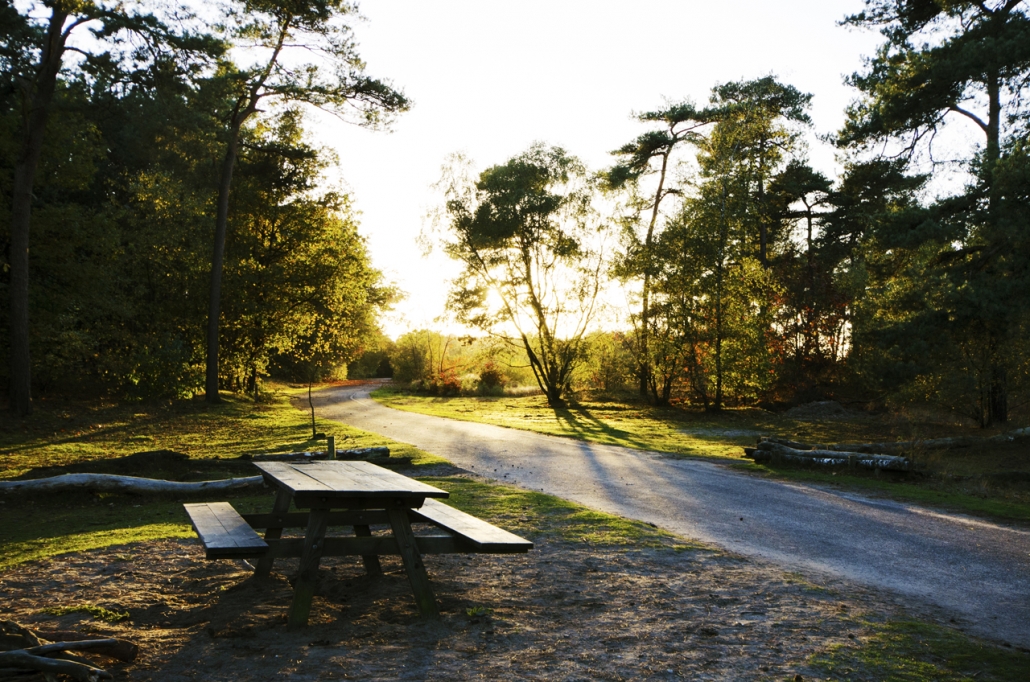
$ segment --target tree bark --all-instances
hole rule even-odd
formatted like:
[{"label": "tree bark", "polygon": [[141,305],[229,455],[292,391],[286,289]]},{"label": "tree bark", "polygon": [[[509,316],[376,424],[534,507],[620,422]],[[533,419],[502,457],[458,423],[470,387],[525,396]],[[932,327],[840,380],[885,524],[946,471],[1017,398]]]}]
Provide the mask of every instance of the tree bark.
[{"label": "tree bark", "polygon": [[259,101],[263,96],[261,91],[276,64],[292,25],[292,15],[283,19],[279,32],[277,44],[259,77],[251,84],[246,94],[239,99],[231,119],[228,144],[220,175],[214,250],[210,281],[205,393],[205,400],[209,403],[221,402],[218,391],[219,381],[219,330],[221,283],[227,227],[227,219],[232,177],[238,154],[240,131],[245,121],[256,112]]},{"label": "tree bark", "polygon": [[205,398],[208,403],[216,403],[220,401],[219,392],[219,329],[221,286],[224,258],[230,190],[235,163],[238,156],[239,133],[242,121],[234,122],[230,132],[230,137],[223,163],[220,176],[214,247],[210,279],[209,304],[209,314],[207,334],[207,352]]},{"label": "tree bark", "polygon": [[25,416],[32,412],[31,391],[31,361],[29,337],[29,252],[31,214],[34,182],[42,152],[45,131],[52,103],[67,37],[63,26],[70,14],[61,2],[53,6],[37,75],[22,94],[23,116],[23,144],[14,171],[11,212],[10,272],[10,362],[9,407],[16,415]]},{"label": "tree bark", "polygon": [[[995,70],[988,73],[987,82],[989,113],[986,133],[987,137],[985,166],[989,191],[988,219],[991,224],[991,235],[997,238],[997,225],[1000,219],[999,212],[1000,197],[994,179],[995,167],[1000,158],[1000,127],[1001,111],[1000,92],[1001,86],[999,73]],[[988,403],[988,414],[987,425],[1008,422],[1008,414],[1006,369],[998,359],[994,357],[992,361]]]}]

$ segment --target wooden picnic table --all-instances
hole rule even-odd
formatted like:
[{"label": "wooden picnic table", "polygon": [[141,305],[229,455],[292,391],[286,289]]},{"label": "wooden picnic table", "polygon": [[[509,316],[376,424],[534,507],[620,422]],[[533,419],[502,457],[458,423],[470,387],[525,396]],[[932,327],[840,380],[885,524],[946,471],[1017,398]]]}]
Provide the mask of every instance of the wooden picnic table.
[{"label": "wooden picnic table", "polygon": [[[258,558],[255,575],[268,575],[276,558],[295,557],[301,558],[288,620],[291,626],[306,624],[315,588],[319,563],[323,556],[361,555],[369,575],[381,574],[379,555],[400,555],[421,616],[432,618],[439,613],[421,555],[428,553],[474,552],[493,553],[527,552],[533,544],[500,528],[435,500],[450,495],[445,491],[364,461],[322,461],[297,463],[271,462],[256,464],[268,484],[278,489],[271,514],[239,514],[227,503],[185,504],[209,558]],[[414,535],[411,521],[431,524],[447,534]],[[327,537],[327,530],[334,526],[352,526],[355,535],[344,537]],[[304,538],[281,538],[284,528],[306,528]],[[386,525],[390,535],[373,535],[372,525]],[[265,528],[264,538],[257,535],[255,528]],[[305,511],[289,513],[290,505]]]}]

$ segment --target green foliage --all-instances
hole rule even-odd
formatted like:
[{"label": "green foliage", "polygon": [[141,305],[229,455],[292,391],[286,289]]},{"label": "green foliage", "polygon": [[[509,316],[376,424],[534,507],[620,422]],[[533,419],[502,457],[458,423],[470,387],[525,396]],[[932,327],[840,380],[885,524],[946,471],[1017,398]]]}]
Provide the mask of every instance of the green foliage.
[{"label": "green foliage", "polygon": [[635,363],[631,340],[623,333],[598,331],[585,336],[585,357],[580,369],[581,384],[593,391],[610,395],[615,394],[627,387],[634,373]]},{"label": "green foliage", "polygon": [[[189,60],[169,52],[174,64],[156,64],[129,87],[118,86],[117,73],[97,67],[57,82],[55,121],[48,129],[35,189],[30,258],[31,351],[35,389],[44,393],[86,392],[141,400],[153,397],[188,398],[203,387],[203,331],[211,254],[210,227],[216,212],[211,190],[218,172],[209,161],[220,154],[221,117],[230,106],[224,67],[212,74],[201,55]],[[244,145],[237,171],[227,251],[222,338],[223,378],[231,389],[256,391],[260,377],[272,369],[295,379],[326,376],[350,361],[376,333],[376,317],[396,295],[371,265],[347,195],[315,188],[333,157],[305,141],[302,118],[296,110],[278,109],[242,130]],[[0,217],[10,217],[10,183],[18,152],[18,111],[10,106],[0,112]],[[0,329],[10,331],[9,307],[0,307]],[[9,265],[5,260],[0,283],[5,285]]]},{"label": "green foliage", "polygon": [[1008,421],[1009,403],[1019,402],[1027,387],[1027,342],[1030,247],[1026,235],[1028,185],[1024,147],[1028,130],[1025,92],[1030,68],[1030,19],[1023,1],[992,6],[973,2],[903,4],[867,0],[867,10],[847,20],[855,25],[880,27],[886,40],[866,71],[851,77],[864,96],[851,110],[838,142],[858,152],[886,141],[912,158],[954,117],[973,122],[982,131],[982,142],[965,160],[971,183],[960,193],[934,201],[921,211],[887,212],[872,220],[893,228],[870,230],[865,265],[871,279],[868,297],[857,305],[864,309],[856,319],[857,366],[866,377],[894,395],[945,404],[976,419],[982,426]]},{"label": "green foliage", "polygon": [[582,164],[560,148],[537,145],[503,165],[488,168],[473,185],[454,167],[442,183],[446,201],[448,238],[444,247],[449,256],[462,263],[463,271],[455,281],[447,304],[460,321],[523,348],[538,385],[553,405],[560,405],[571,384],[575,368],[581,357],[583,336],[593,316],[603,273],[603,243],[607,225],[592,212],[594,189]]},{"label": "green foliage", "polygon": [[392,340],[380,332],[371,336],[357,358],[347,366],[347,377],[351,379],[390,378],[394,377],[394,369],[391,361],[391,357],[395,351],[396,345]]}]

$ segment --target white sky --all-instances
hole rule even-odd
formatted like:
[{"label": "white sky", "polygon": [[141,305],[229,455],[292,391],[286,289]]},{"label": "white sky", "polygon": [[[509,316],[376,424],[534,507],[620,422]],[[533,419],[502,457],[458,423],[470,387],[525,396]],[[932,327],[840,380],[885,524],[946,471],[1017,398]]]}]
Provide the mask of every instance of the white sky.
[{"label": "white sky", "polygon": [[[416,242],[428,211],[441,200],[431,189],[448,154],[464,151],[482,169],[507,160],[536,141],[561,145],[597,170],[613,162],[608,152],[635,138],[645,128],[631,119],[631,112],[659,108],[664,99],[705,101],[713,84],[771,74],[814,96],[812,113],[817,134],[830,132],[842,125],[845,106],[856,94],[842,83],[844,75],[860,69],[862,56],[874,53],[879,35],[837,27],[838,20],[862,7],[862,0],[564,0],[505,2],[498,0],[365,0],[360,8],[368,20],[355,28],[369,75],[389,79],[415,102],[411,111],[398,118],[391,133],[371,132],[322,118],[312,128],[314,141],[338,150],[342,179],[352,192],[375,265],[408,294],[383,326],[393,338],[408,329],[444,326],[434,320],[443,314],[448,281],[457,267],[438,251],[425,258]],[[835,171],[832,151],[814,142],[811,152],[812,164],[828,173]]]}]

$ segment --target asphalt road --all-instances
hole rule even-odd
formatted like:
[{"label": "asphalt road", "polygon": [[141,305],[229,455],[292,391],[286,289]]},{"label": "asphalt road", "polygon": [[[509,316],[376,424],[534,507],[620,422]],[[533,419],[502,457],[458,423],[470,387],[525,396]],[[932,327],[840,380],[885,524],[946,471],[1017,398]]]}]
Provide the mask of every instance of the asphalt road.
[{"label": "asphalt road", "polygon": [[320,415],[436,453],[458,466],[500,481],[553,494],[597,509],[652,523],[667,530],[810,575],[852,581],[892,592],[907,604],[930,607],[971,633],[1030,649],[1030,531],[820,486],[763,480],[708,461],[675,459],[653,453],[399,411],[383,407],[368,398],[369,386],[333,388],[317,393],[316,408]]}]

